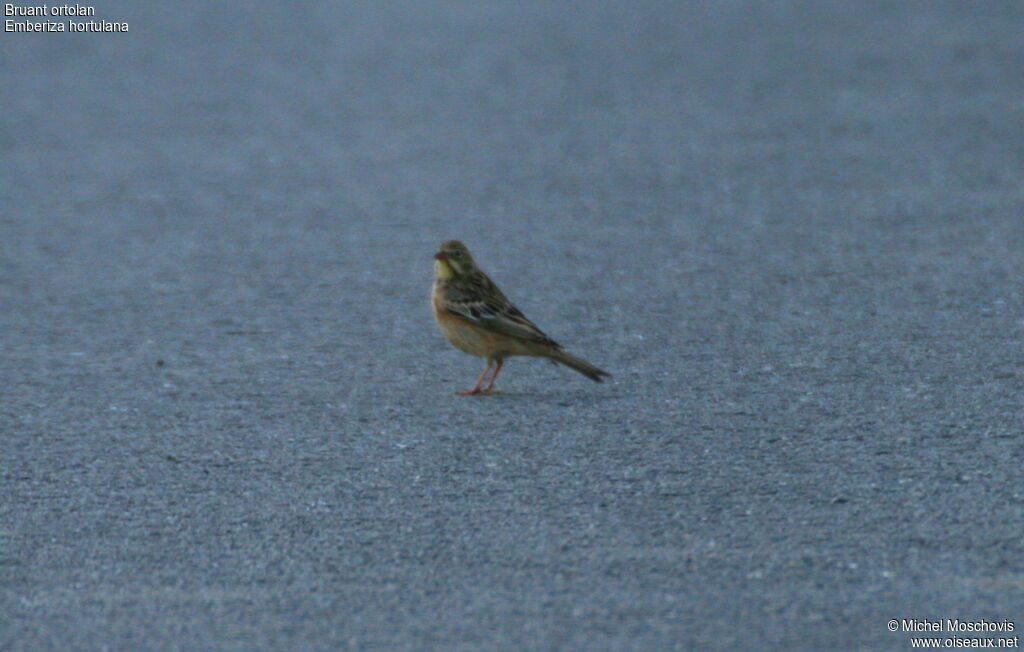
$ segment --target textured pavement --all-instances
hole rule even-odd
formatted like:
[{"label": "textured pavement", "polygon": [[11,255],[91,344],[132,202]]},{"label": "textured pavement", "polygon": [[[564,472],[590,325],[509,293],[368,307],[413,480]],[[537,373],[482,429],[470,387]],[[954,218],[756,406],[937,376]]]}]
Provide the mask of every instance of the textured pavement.
[{"label": "textured pavement", "polygon": [[[129,34],[0,34],[0,650],[404,649],[769,650],[910,650],[909,633],[888,631],[889,619],[1009,620],[1024,629],[1024,350],[1024,38],[1020,3],[860,2],[720,2],[97,3],[95,18],[129,22]],[[602,386],[540,360],[512,359],[497,397],[459,398],[483,366],[442,341],[427,308],[433,251],[443,239],[461,238],[516,304],[556,340],[615,375]]]}]

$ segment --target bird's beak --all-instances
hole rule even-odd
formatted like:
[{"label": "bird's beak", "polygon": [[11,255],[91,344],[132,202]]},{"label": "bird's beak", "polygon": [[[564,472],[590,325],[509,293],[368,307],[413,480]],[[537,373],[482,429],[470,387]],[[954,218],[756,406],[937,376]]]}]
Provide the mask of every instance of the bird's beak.
[{"label": "bird's beak", "polygon": [[443,252],[438,252],[434,255],[434,259],[442,261],[447,259],[447,255]]}]

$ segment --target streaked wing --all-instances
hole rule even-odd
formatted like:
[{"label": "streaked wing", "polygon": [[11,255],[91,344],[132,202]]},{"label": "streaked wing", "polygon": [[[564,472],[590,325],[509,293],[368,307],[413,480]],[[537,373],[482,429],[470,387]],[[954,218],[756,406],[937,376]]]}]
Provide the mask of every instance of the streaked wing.
[{"label": "streaked wing", "polygon": [[498,333],[528,341],[558,346],[512,304],[489,278],[480,271],[460,282],[448,284],[445,295],[445,307],[447,311],[467,319],[479,326]]}]

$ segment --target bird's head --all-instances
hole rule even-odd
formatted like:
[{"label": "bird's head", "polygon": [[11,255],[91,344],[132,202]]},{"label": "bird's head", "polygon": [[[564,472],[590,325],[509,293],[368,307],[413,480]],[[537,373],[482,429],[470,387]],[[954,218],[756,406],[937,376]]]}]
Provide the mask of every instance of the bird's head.
[{"label": "bird's head", "polygon": [[476,268],[469,251],[461,241],[455,240],[450,240],[442,243],[439,251],[435,254],[435,272],[438,277],[444,279],[468,273]]}]

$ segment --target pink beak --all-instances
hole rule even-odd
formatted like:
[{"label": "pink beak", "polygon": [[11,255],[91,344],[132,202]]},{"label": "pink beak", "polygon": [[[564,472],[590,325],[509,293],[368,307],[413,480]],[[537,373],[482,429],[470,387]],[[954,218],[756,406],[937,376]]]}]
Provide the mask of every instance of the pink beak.
[{"label": "pink beak", "polygon": [[445,260],[447,259],[447,255],[443,252],[439,252],[434,255],[435,260]]}]

